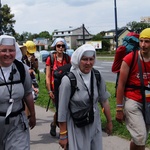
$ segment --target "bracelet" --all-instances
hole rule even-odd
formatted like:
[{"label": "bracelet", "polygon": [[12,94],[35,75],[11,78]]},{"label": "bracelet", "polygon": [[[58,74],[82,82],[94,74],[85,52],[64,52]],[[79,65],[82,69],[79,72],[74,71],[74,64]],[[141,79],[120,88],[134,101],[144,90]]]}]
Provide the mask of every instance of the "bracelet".
[{"label": "bracelet", "polygon": [[64,140],[68,138],[68,136],[63,136],[65,137],[61,137],[59,138],[60,140]]},{"label": "bracelet", "polygon": [[109,121],[107,121],[107,123],[111,123],[113,121],[111,120]]},{"label": "bracelet", "polygon": [[117,107],[123,107],[123,104],[117,104]]},{"label": "bracelet", "polygon": [[53,91],[49,90],[48,93],[49,94]]},{"label": "bracelet", "polygon": [[116,111],[123,111],[123,108],[116,108]]},{"label": "bracelet", "polygon": [[60,132],[60,135],[66,134],[67,132],[67,130],[63,132]]}]

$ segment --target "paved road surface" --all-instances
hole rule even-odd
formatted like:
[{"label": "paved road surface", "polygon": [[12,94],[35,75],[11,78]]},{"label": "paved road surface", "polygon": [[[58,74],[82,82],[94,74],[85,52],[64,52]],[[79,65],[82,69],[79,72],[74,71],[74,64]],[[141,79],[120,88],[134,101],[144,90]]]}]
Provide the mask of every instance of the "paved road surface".
[{"label": "paved road surface", "polygon": [[[59,129],[57,129],[57,136],[55,137],[51,137],[49,133],[49,129],[50,129],[49,125],[51,120],[52,122],[53,112],[49,110],[47,113],[45,108],[38,107],[40,106],[35,106],[36,112],[37,124],[35,128],[31,130],[30,129],[31,139],[31,150],[62,150],[59,145],[58,142],[58,133]],[[130,142],[124,139],[114,136],[107,136],[104,132],[103,137],[103,150],[129,150],[129,144]],[[146,150],[150,150],[150,149],[146,149]]]}]

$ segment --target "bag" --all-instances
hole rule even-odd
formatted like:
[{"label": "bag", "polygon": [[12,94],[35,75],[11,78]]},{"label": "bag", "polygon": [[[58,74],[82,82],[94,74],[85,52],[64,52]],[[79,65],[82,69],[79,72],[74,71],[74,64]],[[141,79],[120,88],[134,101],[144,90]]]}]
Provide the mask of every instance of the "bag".
[{"label": "bag", "polygon": [[146,102],[145,105],[145,109],[144,107],[145,111],[144,109],[144,115],[145,123],[148,125],[150,125],[150,102]]},{"label": "bag", "polygon": [[[59,69],[54,70],[54,92],[55,100],[56,112],[56,114],[58,110],[59,96],[59,87],[61,83],[61,79],[62,79],[64,75],[66,75],[70,72],[71,64],[66,64],[63,66],[57,68]],[[71,89],[71,91],[76,91],[73,89]],[[70,77],[73,78],[75,77]],[[73,80],[75,80],[74,78]]]},{"label": "bag", "polygon": [[113,73],[117,73],[116,83],[115,87],[117,90],[118,81],[119,77],[120,69],[122,62],[123,58],[128,54],[133,51],[134,52],[132,61],[130,67],[130,71],[132,68],[134,63],[135,55],[136,51],[139,50],[139,34],[138,34],[134,32],[130,32],[124,37],[123,42],[123,44],[116,49],[116,51],[114,61],[112,67],[112,71]]},{"label": "bag", "polygon": [[138,64],[140,79],[141,85],[141,89],[140,87],[143,103],[143,114],[145,122],[147,125],[150,125],[150,102],[147,102],[146,99],[146,90],[147,92],[150,91],[150,88],[145,86],[144,83],[143,76],[142,67],[139,55],[138,56]]},{"label": "bag", "polygon": [[83,109],[77,112],[73,113],[71,111],[71,116],[73,119],[75,125],[80,128],[92,123],[93,123],[94,119],[93,105],[92,107],[91,105],[88,109],[84,109],[83,111]]},{"label": "bag", "polygon": [[[79,128],[83,127],[92,123],[93,123],[94,119],[93,104],[93,98],[92,99],[90,97],[91,102],[90,106],[87,108],[81,110],[74,113],[72,113],[70,106],[69,104],[69,107],[70,113],[75,125]],[[99,71],[95,69],[93,69],[94,74],[96,78],[97,83],[97,87],[99,87],[101,79],[101,77]],[[91,93],[95,92],[93,91],[94,89],[95,88],[91,87],[92,88],[93,90],[91,92]],[[93,96],[93,94],[92,94],[92,98]],[[93,85],[92,82],[91,84]],[[93,78],[92,79],[93,81]]]}]

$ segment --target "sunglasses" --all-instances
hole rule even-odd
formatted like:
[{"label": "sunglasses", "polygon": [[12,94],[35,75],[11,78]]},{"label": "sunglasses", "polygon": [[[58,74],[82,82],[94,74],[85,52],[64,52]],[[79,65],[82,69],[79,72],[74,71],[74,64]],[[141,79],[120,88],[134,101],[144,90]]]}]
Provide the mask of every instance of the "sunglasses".
[{"label": "sunglasses", "polygon": [[65,45],[64,44],[60,45],[62,44],[57,44],[56,47],[58,48],[63,47],[61,48],[65,48]]}]

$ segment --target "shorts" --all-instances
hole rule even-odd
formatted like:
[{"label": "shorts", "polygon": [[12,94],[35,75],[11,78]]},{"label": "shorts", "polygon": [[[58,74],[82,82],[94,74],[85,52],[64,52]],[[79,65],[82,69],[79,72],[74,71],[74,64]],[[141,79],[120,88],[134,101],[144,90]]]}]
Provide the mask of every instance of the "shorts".
[{"label": "shorts", "polygon": [[131,135],[132,139],[132,140],[136,145],[140,145],[141,146],[146,144],[146,141],[148,137],[148,133],[150,129],[150,126],[146,125],[144,119],[142,111],[143,106],[142,103],[140,103],[131,99],[127,98],[125,98],[125,107],[124,105],[125,120],[126,126]]}]

